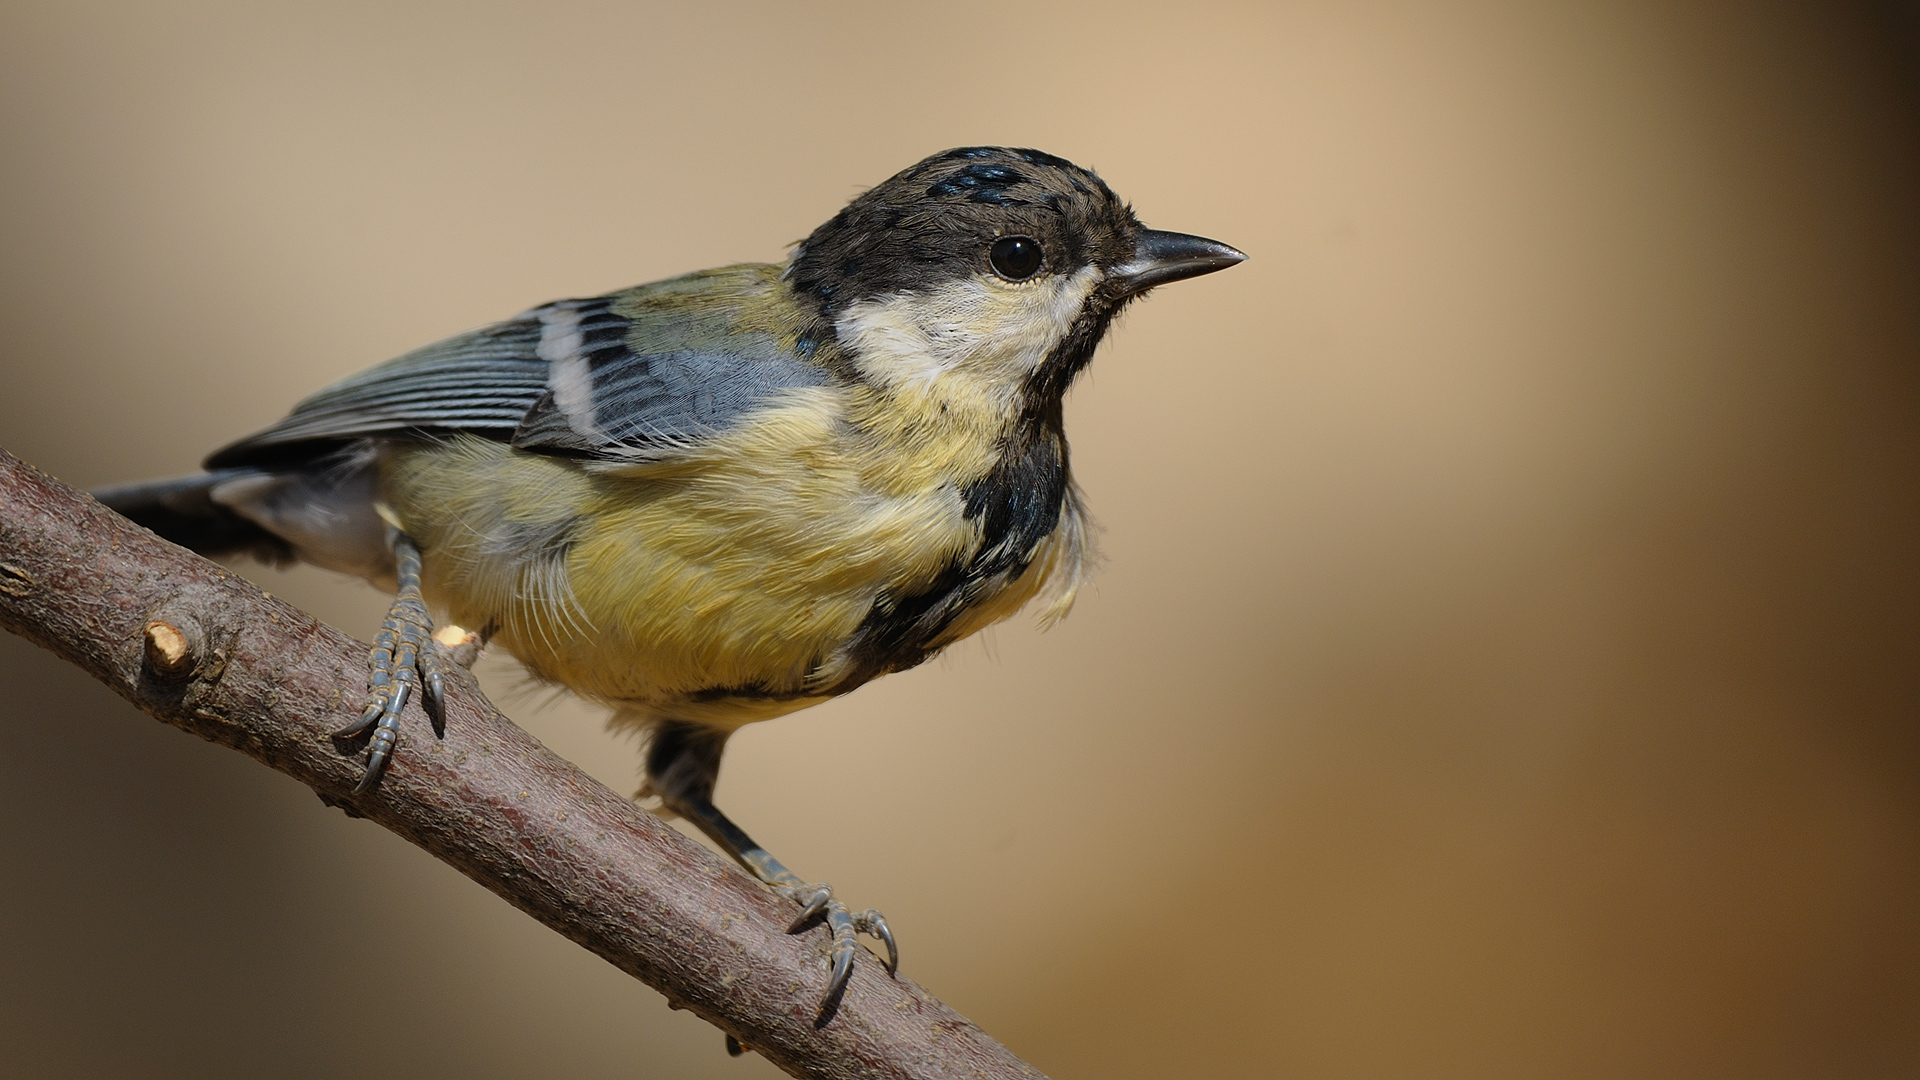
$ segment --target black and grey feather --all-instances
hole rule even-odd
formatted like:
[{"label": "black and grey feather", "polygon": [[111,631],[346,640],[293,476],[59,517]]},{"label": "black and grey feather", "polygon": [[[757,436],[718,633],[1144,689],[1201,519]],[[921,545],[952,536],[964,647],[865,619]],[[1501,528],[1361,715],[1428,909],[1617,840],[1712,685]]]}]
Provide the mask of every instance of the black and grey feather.
[{"label": "black and grey feather", "polygon": [[[738,334],[703,346],[636,352],[634,320],[615,309],[644,299],[654,287],[644,286],[608,296],[552,302],[513,319],[448,339],[349,377],[300,402],[282,422],[210,455],[207,468],[271,467],[312,460],[356,440],[465,433],[503,442],[528,451],[628,459],[669,456],[718,433],[783,390],[826,384],[829,373],[766,335]],[[661,328],[648,327],[645,335],[658,340]]]},{"label": "black and grey feather", "polygon": [[664,457],[726,430],[735,420],[777,399],[782,391],[828,383],[828,373],[766,334],[734,333],[721,342],[655,351],[636,351],[632,319],[613,311],[615,304],[645,299],[644,289],[636,294],[563,302],[539,310],[545,330],[537,352],[549,362],[548,388],[532,405],[510,437],[511,444],[520,449],[622,458]]}]

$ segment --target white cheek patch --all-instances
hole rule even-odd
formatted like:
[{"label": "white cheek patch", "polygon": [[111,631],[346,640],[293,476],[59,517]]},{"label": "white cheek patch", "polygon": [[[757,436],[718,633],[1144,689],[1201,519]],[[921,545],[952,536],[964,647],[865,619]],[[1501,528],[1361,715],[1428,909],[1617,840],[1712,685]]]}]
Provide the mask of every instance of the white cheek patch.
[{"label": "white cheek patch", "polygon": [[535,355],[553,365],[548,382],[555,404],[568,419],[572,427],[583,436],[597,435],[591,369],[582,351],[584,341],[578,309],[565,305],[557,305],[541,313],[542,333]]},{"label": "white cheek patch", "polygon": [[1073,274],[1020,285],[978,276],[924,291],[898,294],[852,304],[835,324],[841,340],[851,345],[861,371],[887,385],[928,387],[950,375],[1003,384],[1009,393],[1048,357],[1074,324],[1089,294],[1105,276],[1097,267],[1087,267]]}]

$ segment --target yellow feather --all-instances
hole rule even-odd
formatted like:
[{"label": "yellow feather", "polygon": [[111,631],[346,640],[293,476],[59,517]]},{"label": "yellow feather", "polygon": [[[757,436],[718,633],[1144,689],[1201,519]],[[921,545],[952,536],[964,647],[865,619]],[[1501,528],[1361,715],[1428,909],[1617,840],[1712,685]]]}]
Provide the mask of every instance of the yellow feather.
[{"label": "yellow feather", "polygon": [[[1038,362],[1065,327],[1052,313],[1076,310],[1093,278],[1036,289],[973,284],[942,298],[903,297],[858,308],[841,335],[859,345],[865,384],[795,389],[722,432],[658,462],[593,462],[529,453],[473,436],[395,445],[383,465],[383,497],[397,521],[423,548],[427,599],[460,625],[493,628],[493,639],[540,677],[637,715],[663,715],[727,726],[777,716],[823,699],[852,663],[841,651],[883,596],[914,596],[981,543],[978,522],[967,519],[961,491],[995,467],[1018,403],[1006,393],[1013,369]],[[947,644],[1016,612],[1054,578],[1061,582],[1045,618],[1064,614],[1090,557],[1078,496],[1069,498],[1060,525],[1017,578],[992,582],[936,643]],[[710,306],[717,287],[740,295],[728,318],[764,321],[764,332],[787,333],[790,321],[751,300],[775,285],[768,267],[716,271],[687,288]],[[645,303],[662,310],[686,299],[669,290],[649,294]]]}]

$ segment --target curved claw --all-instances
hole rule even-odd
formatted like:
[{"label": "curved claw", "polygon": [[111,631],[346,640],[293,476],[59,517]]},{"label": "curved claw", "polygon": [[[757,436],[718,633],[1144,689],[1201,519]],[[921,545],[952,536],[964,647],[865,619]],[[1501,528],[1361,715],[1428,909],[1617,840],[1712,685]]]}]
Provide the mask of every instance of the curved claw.
[{"label": "curved claw", "polygon": [[899,963],[899,954],[896,942],[882,914],[874,909],[869,909],[856,918],[855,923],[857,929],[868,933],[884,942],[887,948],[888,958],[886,966],[890,976],[897,975]]},{"label": "curved claw", "polygon": [[337,739],[348,740],[356,739],[373,728],[384,711],[385,703],[384,698],[370,705],[359,719],[333,732],[332,737]]},{"label": "curved claw", "polygon": [[437,738],[444,739],[446,727],[445,704],[446,691],[444,675],[438,669],[429,671],[424,681],[422,702]]},{"label": "curved claw", "polygon": [[795,899],[800,901],[804,905],[801,913],[790,925],[787,932],[791,934],[800,931],[823,912],[827,911],[832,902],[831,888],[823,885],[815,888],[812,892],[796,896]]},{"label": "curved claw", "polygon": [[391,754],[391,744],[376,744],[370,749],[367,767],[361,779],[354,788],[354,794],[359,795],[370,791],[383,775]]},{"label": "curved claw", "polygon": [[823,1013],[843,993],[850,979],[854,960],[854,949],[850,947],[846,948],[836,947],[834,951],[833,964],[830,980],[822,1000],[822,1009]]},{"label": "curved claw", "polygon": [[436,737],[444,740],[446,721],[445,710],[447,666],[451,658],[450,653],[437,634],[423,636],[418,646],[418,670],[423,682],[422,704],[429,717]]}]

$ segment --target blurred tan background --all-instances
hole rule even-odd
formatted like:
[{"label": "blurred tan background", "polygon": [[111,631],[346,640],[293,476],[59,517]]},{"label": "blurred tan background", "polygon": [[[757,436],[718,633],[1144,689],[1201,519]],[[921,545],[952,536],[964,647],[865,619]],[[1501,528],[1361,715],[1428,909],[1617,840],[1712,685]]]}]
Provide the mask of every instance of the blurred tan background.
[{"label": "blurred tan background", "polygon": [[[1023,619],[926,667],[734,740],[719,801],[795,868],[889,914],[911,975],[1056,1077],[1888,1077],[1920,1075],[1920,144],[1912,24],[1893,8],[1776,4],[1454,3],[775,5],[10,3],[0,11],[0,445],[82,487],[179,472],[341,374],[538,303],[735,261],[773,259],[863,187],[939,148],[981,142],[1037,146],[1099,169],[1152,225],[1219,237],[1252,253],[1245,267],[1166,290],[1132,312],[1068,404],[1077,471],[1103,524],[1109,565],[1068,622],[1041,636]],[[407,845],[244,758],[162,727],[17,638],[0,639],[0,1075],[57,1077],[769,1077],[765,1061],[727,1059],[719,1034]],[[537,736],[622,791],[636,786],[637,756],[584,707],[526,693],[496,664],[489,685]],[[249,569],[269,589],[364,637],[384,602],[357,582]],[[863,767],[838,773],[834,748],[852,743]]]}]

